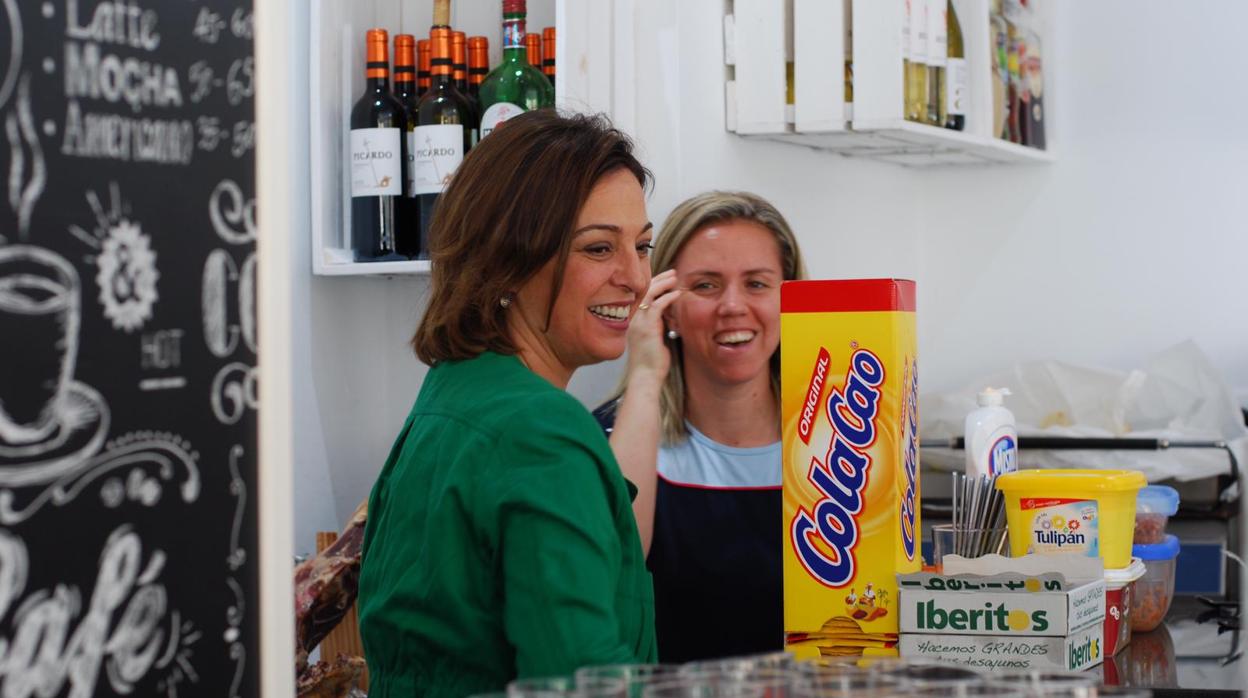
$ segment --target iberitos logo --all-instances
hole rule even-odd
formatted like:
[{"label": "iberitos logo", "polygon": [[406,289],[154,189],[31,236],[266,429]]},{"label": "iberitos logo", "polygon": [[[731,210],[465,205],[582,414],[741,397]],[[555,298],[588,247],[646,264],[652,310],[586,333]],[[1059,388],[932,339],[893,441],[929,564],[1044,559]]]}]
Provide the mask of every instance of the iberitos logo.
[{"label": "iberitos logo", "polygon": [[935,599],[917,603],[916,614],[918,628],[922,630],[939,631],[946,630],[969,631],[986,631],[995,633],[1024,632],[1042,633],[1050,628],[1046,610],[1037,610],[1030,613],[1020,609],[1008,609],[1004,603],[994,606],[990,603],[984,604],[983,608],[956,608],[948,609],[938,606]]},{"label": "iberitos logo", "polygon": [[[810,575],[827,586],[839,588],[853,579],[855,572],[854,549],[859,539],[859,527],[856,515],[862,512],[862,494],[867,482],[872,459],[866,451],[876,440],[879,390],[885,379],[885,370],[879,358],[869,350],[859,348],[851,357],[843,389],[831,388],[824,408],[834,431],[823,460],[812,457],[807,479],[822,495],[810,512],[800,508],[790,524],[790,535],[801,564]],[[825,553],[816,542],[829,552]]]},{"label": "iberitos logo", "polygon": [[1069,649],[1069,660],[1068,669],[1073,670],[1082,668],[1087,665],[1094,663],[1101,653],[1100,642],[1094,638],[1090,638],[1080,645],[1072,645]]}]

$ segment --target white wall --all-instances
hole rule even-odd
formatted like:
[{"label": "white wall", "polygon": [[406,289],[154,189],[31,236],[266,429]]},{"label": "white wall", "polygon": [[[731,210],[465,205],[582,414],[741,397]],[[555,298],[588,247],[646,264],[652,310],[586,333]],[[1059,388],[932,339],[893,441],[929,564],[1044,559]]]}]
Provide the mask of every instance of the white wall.
[{"label": "white wall", "polygon": [[[1031,358],[1056,358],[1103,367],[1134,368],[1155,352],[1190,337],[1210,355],[1242,402],[1248,404],[1248,179],[1248,130],[1240,127],[1248,96],[1215,68],[1233,59],[1234,28],[1248,21],[1248,3],[1226,0],[1191,5],[1160,1],[1116,0],[1058,4],[1049,73],[1050,134],[1057,143],[1058,161],[1052,165],[919,169],[882,165],[777,143],[741,138],[723,131],[722,0],[686,0],[680,3],[637,3],[637,136],[644,160],[658,176],[649,211],[656,223],[686,196],[711,188],[748,189],[768,197],[791,220],[814,277],[902,276],[918,279],[920,339],[926,392],[953,388],[983,374]],[[579,382],[580,394],[603,395],[619,367],[599,367]]]},{"label": "white wall", "polygon": [[927,390],[953,386],[977,374],[1027,358],[1054,357],[1105,367],[1137,367],[1148,354],[1190,337],[1208,353],[1245,404],[1248,399],[1248,132],[1240,123],[1248,108],[1248,94],[1216,67],[1234,61],[1238,27],[1248,21],[1248,4],[1236,0],[1178,3],[1155,0],[1099,0],[1095,2],[1061,2],[1057,16],[1055,132],[1060,141],[1057,162],[1049,166],[924,173],[920,329]]},{"label": "white wall", "polygon": [[[631,69],[638,85],[630,112],[642,158],[657,176],[648,210],[657,225],[681,199],[709,188],[747,189],[769,197],[794,225],[814,277],[902,276],[918,279],[920,338],[926,391],[952,387],[989,371],[1027,358],[1054,357],[1109,367],[1134,367],[1154,351],[1189,337],[1201,344],[1248,403],[1248,239],[1244,165],[1248,160],[1248,133],[1240,123],[1248,110],[1248,92],[1233,87],[1234,28],[1248,23],[1248,3],[1213,0],[1198,4],[1132,0],[1062,3],[1058,14],[1051,101],[1059,161],[1051,165],[915,171],[727,134],[723,129],[722,0],[614,0],[633,8],[637,49]],[[298,281],[296,308],[307,308],[307,318],[296,318],[295,375],[308,378],[296,387],[296,551],[307,551],[314,530],[335,528],[367,493],[425,373],[405,345],[422,309],[427,280],[308,278]],[[579,371],[569,389],[588,405],[595,405],[613,389],[620,368],[618,362]]]},{"label": "white wall", "polygon": [[1233,28],[1248,20],[1248,4],[1231,0],[1191,4],[1130,0],[1059,3],[1048,96],[1059,160],[1054,165],[921,169],[886,166],[777,143],[740,138],[723,131],[721,0],[690,0],[659,9],[639,1],[638,44],[639,105],[638,138],[659,179],[650,212],[657,222],[682,198],[712,187],[750,189],[771,199],[794,225],[814,277],[910,276],[919,281],[919,320],[925,391],[946,389],[1021,360],[1052,357],[1106,367],[1135,368],[1151,353],[1188,338],[1198,341],[1244,402],[1248,401],[1248,217],[1248,131],[1239,125],[1248,108],[1248,95],[1213,66],[1229,64],[1236,44]]}]

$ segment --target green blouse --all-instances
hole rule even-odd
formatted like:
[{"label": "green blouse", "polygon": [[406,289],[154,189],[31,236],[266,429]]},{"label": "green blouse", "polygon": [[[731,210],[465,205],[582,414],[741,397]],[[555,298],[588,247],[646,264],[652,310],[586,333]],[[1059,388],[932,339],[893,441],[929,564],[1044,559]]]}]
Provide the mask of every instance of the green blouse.
[{"label": "green blouse", "polygon": [[584,665],[656,661],[652,589],[631,508],[629,488],[598,425],[580,403],[529,370],[516,357],[487,353],[468,361],[439,363],[427,374],[415,404],[371,493],[359,593],[359,621],[370,673],[370,697],[429,696],[456,698],[479,691],[498,690],[514,677],[567,675]]}]

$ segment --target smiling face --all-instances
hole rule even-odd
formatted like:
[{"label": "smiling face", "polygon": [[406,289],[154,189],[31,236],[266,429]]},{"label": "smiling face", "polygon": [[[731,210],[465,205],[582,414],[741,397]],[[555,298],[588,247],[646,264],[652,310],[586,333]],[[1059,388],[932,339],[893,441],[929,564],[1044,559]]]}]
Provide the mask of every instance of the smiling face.
[{"label": "smiling face", "polygon": [[745,220],[732,220],[712,224],[693,234],[677,255],[675,263],[680,288],[687,289],[668,312],[668,326],[681,336],[686,380],[708,380],[719,385],[735,385],[757,381],[766,384],[770,381],[769,361],[779,345],[780,287],[783,277],[781,253],[774,234],[762,224]]},{"label": "smiling face", "polygon": [[518,290],[509,332],[529,367],[558,385],[564,385],[576,368],[620,357],[625,350],[628,322],[650,283],[649,255],[652,227],[647,219],[641,185],[632,173],[622,168],[602,177],[592,190],[577,218],[562,283],[547,325],[547,313],[557,260],[552,259]]}]

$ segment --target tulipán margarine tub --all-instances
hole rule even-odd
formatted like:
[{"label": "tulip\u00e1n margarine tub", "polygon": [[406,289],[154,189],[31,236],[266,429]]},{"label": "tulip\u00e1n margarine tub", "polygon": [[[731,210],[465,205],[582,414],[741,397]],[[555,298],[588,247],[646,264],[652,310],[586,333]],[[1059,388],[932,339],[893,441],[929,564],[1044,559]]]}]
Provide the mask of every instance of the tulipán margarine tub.
[{"label": "tulip\u00e1n margarine tub", "polygon": [[1029,554],[1075,553],[1102,558],[1105,569],[1116,569],[1130,566],[1137,492],[1148,483],[1141,472],[1128,470],[1025,470],[999,475],[996,486],[1005,496],[1011,551],[1014,556]]}]

